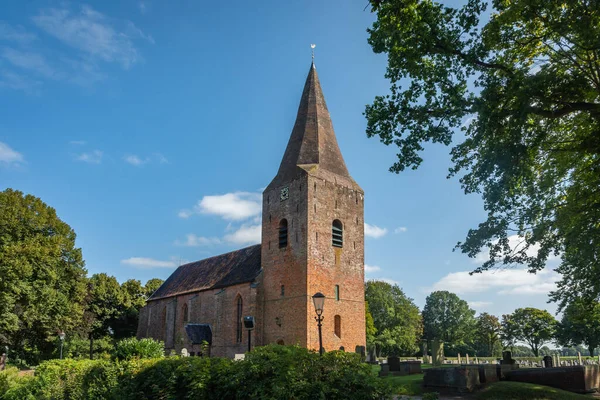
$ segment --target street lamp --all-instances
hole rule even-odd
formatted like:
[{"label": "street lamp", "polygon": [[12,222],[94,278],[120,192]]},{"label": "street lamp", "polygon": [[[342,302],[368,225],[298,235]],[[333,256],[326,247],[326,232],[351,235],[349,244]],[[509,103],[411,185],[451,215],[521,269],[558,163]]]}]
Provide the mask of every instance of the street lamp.
[{"label": "street lamp", "polygon": [[319,336],[319,351],[320,355],[323,355],[322,334],[322,324],[323,318],[322,316],[324,303],[325,299],[325,295],[319,292],[318,292],[312,296],[316,314],[315,320],[317,321]]},{"label": "street lamp", "polygon": [[63,346],[65,337],[65,333],[63,331],[59,331],[58,335],[60,340],[60,359],[64,358],[63,357]]},{"label": "street lamp", "polygon": [[248,331],[248,351],[251,351],[251,331],[254,329],[255,325],[255,320],[253,316],[244,316],[243,319],[244,326]]}]

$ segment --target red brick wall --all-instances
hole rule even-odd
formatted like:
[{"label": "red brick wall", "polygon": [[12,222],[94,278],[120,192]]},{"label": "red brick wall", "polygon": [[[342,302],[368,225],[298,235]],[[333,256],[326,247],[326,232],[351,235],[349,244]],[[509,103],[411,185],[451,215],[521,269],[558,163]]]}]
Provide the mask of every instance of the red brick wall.
[{"label": "red brick wall", "polygon": [[[263,344],[274,343],[283,340],[285,344],[297,344],[318,350],[318,334],[312,297],[318,290],[326,296],[323,326],[323,344],[326,350],[338,349],[343,346],[346,351],[355,351],[356,346],[365,346],[364,283],[364,194],[354,182],[323,171],[318,171],[305,174],[288,184],[263,192],[263,215],[262,246],[264,319],[263,324]],[[344,248],[332,247],[332,221],[339,218],[344,228]],[[288,220],[288,246],[284,249],[279,248],[279,224],[282,217]],[[334,334],[334,315],[339,315],[341,319],[341,338]],[[289,186],[289,199],[281,202],[278,194],[283,186]],[[334,292],[335,285],[340,285],[339,301],[335,299]],[[285,295],[281,297],[281,285],[285,285]]]},{"label": "red brick wall", "polygon": [[[138,337],[150,337],[164,341],[167,350],[174,350],[179,354],[182,348],[186,348],[190,352],[199,352],[199,346],[190,343],[184,328],[184,304],[188,305],[188,323],[206,323],[212,325],[213,341],[211,348],[211,355],[216,356],[232,357],[236,354],[243,353],[247,350],[247,331],[243,329],[242,343],[236,343],[237,299],[238,294],[242,297],[243,305],[242,316],[251,315],[260,320],[259,310],[256,306],[257,302],[257,288],[248,283],[228,287],[224,289],[218,289],[186,294],[166,299],[151,301],[141,310],[138,328]],[[253,345],[255,336],[260,337],[262,333],[259,326],[253,333]],[[166,309],[166,325],[163,319],[163,314]]]}]

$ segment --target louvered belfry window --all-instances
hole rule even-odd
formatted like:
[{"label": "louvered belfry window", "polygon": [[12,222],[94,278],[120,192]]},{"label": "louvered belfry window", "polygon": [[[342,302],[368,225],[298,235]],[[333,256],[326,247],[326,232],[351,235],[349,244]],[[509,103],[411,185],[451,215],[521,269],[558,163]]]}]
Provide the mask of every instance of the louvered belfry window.
[{"label": "louvered belfry window", "polygon": [[287,247],[288,243],[288,223],[286,219],[282,219],[279,225],[279,248],[283,248]]},{"label": "louvered belfry window", "polygon": [[341,221],[337,220],[334,220],[332,224],[332,245],[335,247],[343,247],[343,227]]}]

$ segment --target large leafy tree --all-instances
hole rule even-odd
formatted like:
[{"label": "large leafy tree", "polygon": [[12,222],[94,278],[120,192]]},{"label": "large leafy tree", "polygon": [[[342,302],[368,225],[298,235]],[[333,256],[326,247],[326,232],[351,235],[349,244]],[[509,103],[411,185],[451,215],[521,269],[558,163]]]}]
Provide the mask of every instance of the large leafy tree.
[{"label": "large leafy tree", "polygon": [[412,299],[407,297],[399,287],[382,281],[367,281],[365,285],[365,296],[375,329],[373,333],[373,343],[376,347],[377,354],[399,355],[404,354],[412,354],[418,350],[418,344],[422,331],[421,317],[418,308],[414,303]]},{"label": "large leafy tree", "polygon": [[164,282],[165,281],[159,278],[153,278],[149,280],[145,283],[144,290],[145,288],[144,293],[147,299],[148,298],[154,293],[154,292],[160,288],[160,287]]},{"label": "large leafy tree", "polygon": [[540,349],[544,344],[552,341],[554,337],[556,326],[556,319],[547,311],[534,308],[519,308],[511,315],[510,319],[516,331],[516,339],[526,343],[530,346],[535,356],[539,356]]},{"label": "large leafy tree", "polygon": [[427,340],[439,340],[450,345],[458,345],[472,341],[475,325],[475,311],[470,309],[466,301],[459,298],[456,294],[445,291],[433,291],[426,299],[425,306],[422,313],[423,317],[424,335]]},{"label": "large leafy tree", "polygon": [[479,348],[478,355],[485,356],[495,356],[499,354],[501,324],[496,316],[486,313],[482,313],[477,317],[475,330],[476,342]]},{"label": "large leafy tree", "polygon": [[484,0],[469,0],[459,9],[428,0],[370,0],[377,19],[369,33],[369,42],[376,53],[385,53],[388,57],[387,77],[391,83],[391,93],[376,98],[366,109],[368,137],[376,136],[385,144],[399,146],[399,153],[390,171],[397,172],[420,166],[425,142],[450,144],[453,163],[449,176],[459,175],[465,193],[481,193],[488,216],[478,227],[469,231],[464,241],[456,246],[473,258],[485,247],[490,247],[490,257],[476,272],[503,265],[524,264],[533,272],[543,269],[549,257],[560,254],[562,279],[553,297],[563,308],[575,295],[597,298],[600,292],[600,152],[600,3],[596,0],[545,1],[541,0],[493,0],[489,20]]},{"label": "large leafy tree", "polygon": [[504,314],[502,316],[500,333],[500,337],[503,349],[510,349],[513,353],[519,334],[519,327],[512,317],[512,314]]},{"label": "large leafy tree", "polygon": [[55,350],[57,333],[62,330],[69,331],[81,323],[84,307],[86,272],[80,249],[75,247],[76,233],[56,215],[56,211],[37,198],[11,189],[0,192],[0,344],[9,346],[12,351],[29,363],[35,363],[48,356]]},{"label": "large leafy tree", "polygon": [[596,302],[589,302],[583,299],[577,299],[569,304],[564,310],[561,322],[557,326],[556,338],[559,344],[563,346],[577,346],[583,343],[587,348],[591,356],[594,356],[594,351],[600,344],[600,303]]}]

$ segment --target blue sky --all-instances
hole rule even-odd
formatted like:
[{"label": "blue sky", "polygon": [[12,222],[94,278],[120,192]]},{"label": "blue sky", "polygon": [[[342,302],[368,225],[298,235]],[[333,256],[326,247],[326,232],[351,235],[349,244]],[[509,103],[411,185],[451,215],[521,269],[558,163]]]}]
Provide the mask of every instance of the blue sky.
[{"label": "blue sky", "polygon": [[181,1],[59,2],[60,1],[3,2],[0,14],[0,190],[9,187],[39,196],[76,230],[89,273],[107,272],[120,280],[166,278],[180,262],[196,260],[259,242],[260,192],[275,175],[294,122],[301,91],[310,65],[310,43],[317,43],[315,61],[340,146],[351,174],[365,191],[366,249],[367,277],[397,282],[422,308],[426,295],[433,289],[451,289],[477,309],[500,315],[528,305],[555,311],[556,307],[545,302],[557,276],[549,269],[535,276],[518,269],[468,276],[486,254],[474,260],[451,250],[485,215],[480,197],[463,195],[457,179],[446,180],[450,150],[442,146],[427,146],[421,169],[396,175],[388,172],[397,150],[365,136],[364,108],[378,94],[386,94],[389,86],[384,78],[386,57],[374,54],[367,42],[366,30],[374,20],[364,1],[240,2],[231,3]]}]

